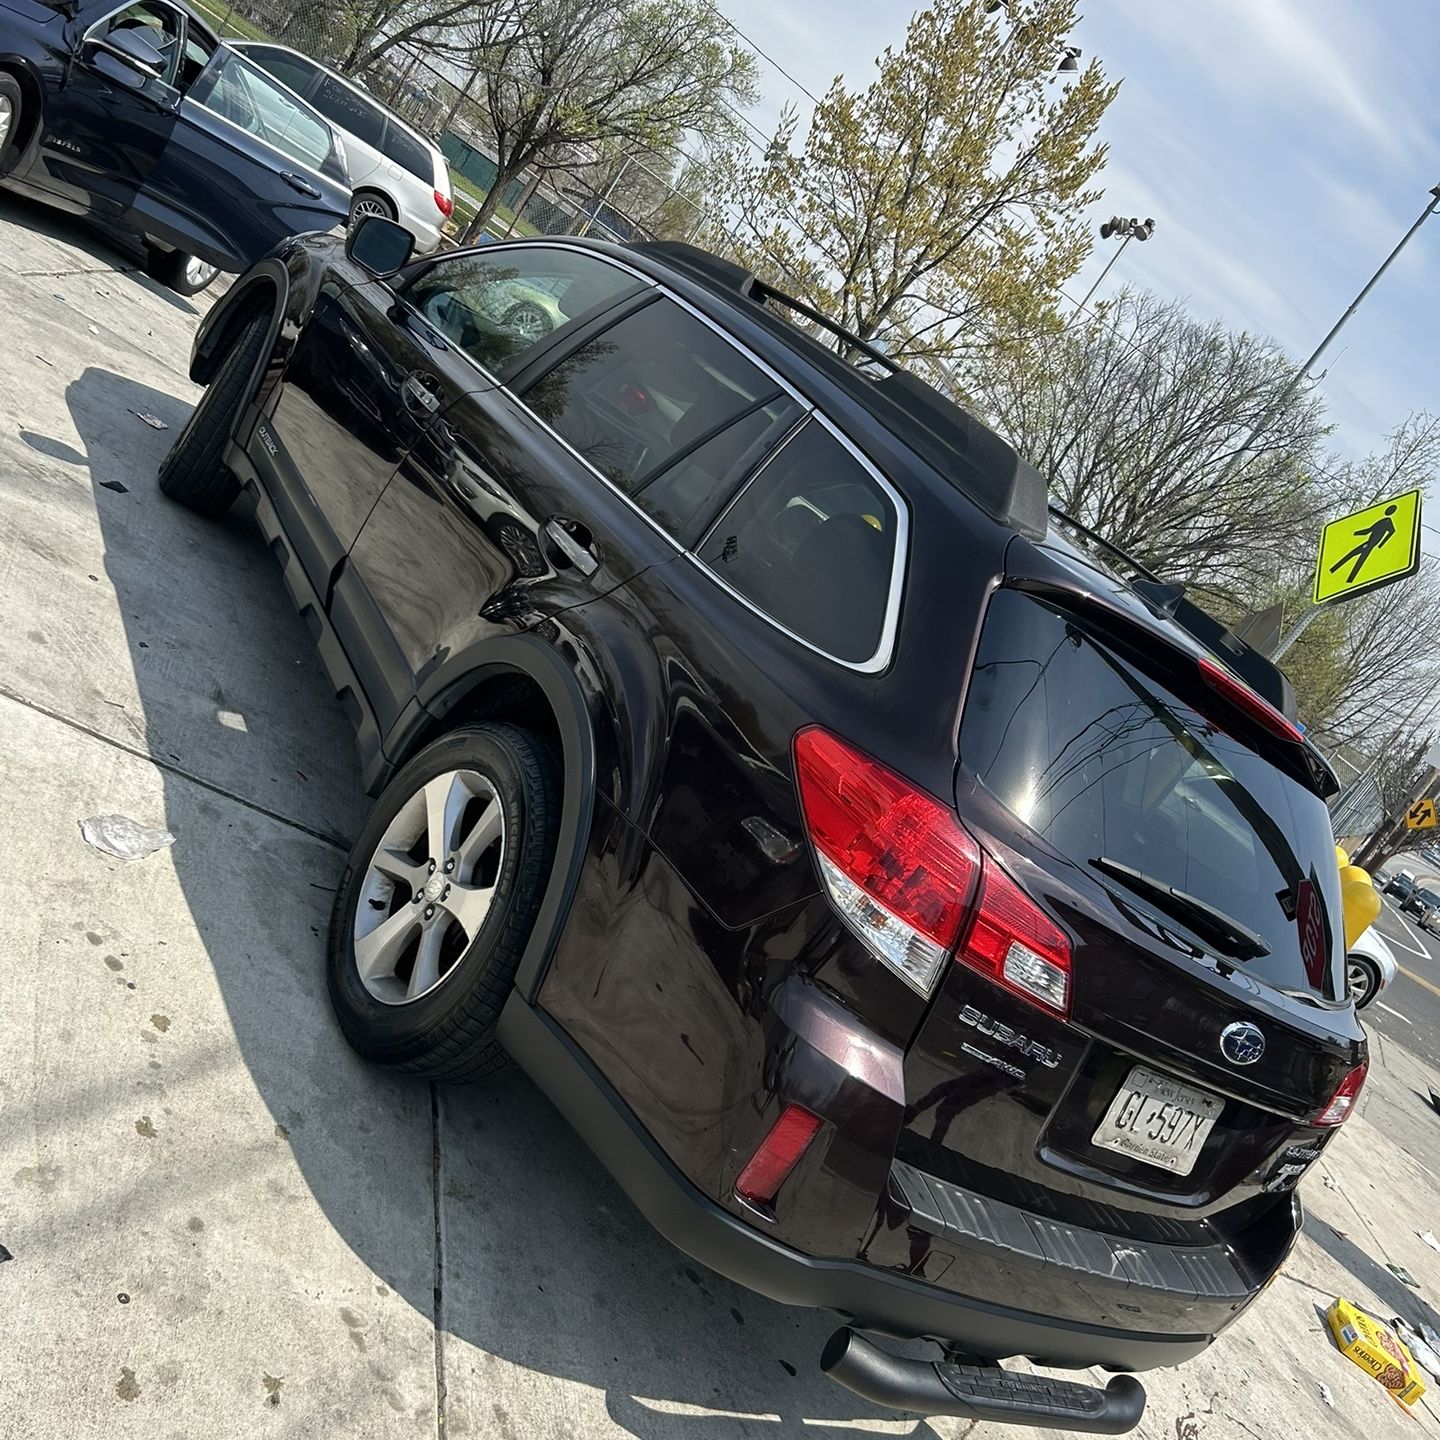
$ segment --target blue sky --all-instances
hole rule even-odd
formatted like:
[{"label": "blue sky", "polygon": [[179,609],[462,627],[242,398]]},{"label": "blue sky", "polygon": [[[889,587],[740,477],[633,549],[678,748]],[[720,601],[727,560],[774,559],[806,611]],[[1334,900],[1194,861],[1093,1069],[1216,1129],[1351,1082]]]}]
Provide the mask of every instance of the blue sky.
[{"label": "blue sky", "polygon": [[[1197,315],[1273,335],[1297,361],[1307,355],[1419,213],[1440,177],[1440,110],[1435,101],[1433,66],[1440,49],[1440,3],[1428,0],[1090,0],[1073,40],[1124,84],[1101,129],[1110,151],[1096,223],[1112,212],[1157,219],[1153,240],[1130,244],[1104,288],[1130,283],[1186,299]],[[1323,387],[1340,450],[1356,456],[1375,446],[1411,410],[1437,406],[1434,376],[1440,345],[1440,221],[1430,221],[1328,353]],[[718,0],[719,8],[812,92],[821,94],[836,73],[868,83],[874,55],[887,43],[900,44],[912,5],[885,0]],[[766,67],[757,123],[766,128],[785,99],[803,100],[792,83]],[[1065,289],[1079,299],[1110,255],[1099,243],[1090,263]]]}]

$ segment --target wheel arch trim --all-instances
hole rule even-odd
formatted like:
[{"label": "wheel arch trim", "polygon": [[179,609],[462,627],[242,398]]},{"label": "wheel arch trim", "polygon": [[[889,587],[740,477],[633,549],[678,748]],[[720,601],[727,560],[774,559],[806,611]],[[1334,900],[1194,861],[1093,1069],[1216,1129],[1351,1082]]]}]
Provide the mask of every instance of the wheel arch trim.
[{"label": "wheel arch trim", "polygon": [[562,752],[562,801],[555,861],[532,932],[516,974],[515,988],[530,1004],[535,1002],[577,890],[594,818],[596,790],[596,743],[594,725],[578,678],[553,647],[533,634],[494,637],[456,653],[425,680],[418,692],[419,707],[410,706],[386,738],[384,750],[391,765],[402,764],[443,725],[445,718],[488,685],[507,676],[520,676],[536,684],[555,719]]}]

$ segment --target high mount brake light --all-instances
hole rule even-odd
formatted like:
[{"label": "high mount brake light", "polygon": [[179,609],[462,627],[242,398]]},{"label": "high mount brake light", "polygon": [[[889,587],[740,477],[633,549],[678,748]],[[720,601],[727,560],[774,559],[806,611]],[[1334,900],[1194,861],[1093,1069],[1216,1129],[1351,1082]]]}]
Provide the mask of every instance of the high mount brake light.
[{"label": "high mount brake light", "polygon": [[1066,936],[981,848],[948,807],[886,767],[821,728],[802,730],[795,739],[796,771],[803,813],[830,901],[873,954],[923,997],[932,994],[957,943],[959,959],[1022,997],[1065,1016],[1069,1009],[1071,952]]},{"label": "high mount brake light", "polygon": [[1303,742],[1302,731],[1262,697],[1221,665],[1202,657],[1198,662],[1202,676],[1214,691],[1261,726],[1280,738],[1298,743]]}]

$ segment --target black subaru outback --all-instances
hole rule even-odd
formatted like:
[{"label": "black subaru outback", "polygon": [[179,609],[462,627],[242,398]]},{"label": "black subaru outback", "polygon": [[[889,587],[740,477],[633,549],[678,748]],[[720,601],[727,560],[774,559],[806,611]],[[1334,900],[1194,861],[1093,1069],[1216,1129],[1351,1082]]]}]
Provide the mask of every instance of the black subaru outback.
[{"label": "black subaru outback", "polygon": [[[814,313],[701,250],[556,239],[489,246],[410,263],[405,233],[371,219],[344,241],[301,236],[249,271],[201,327],[190,374],[209,388],[160,470],[161,490],[201,513],[218,515],[245,489],[358,738],[365,787],[378,798],[345,868],[328,941],[328,984],[344,1035],[371,1060],[439,1079],[477,1080],[512,1057],[539,1083],[659,1230],[699,1261],[779,1301],[832,1308],[845,1317],[821,1364],[861,1395],[913,1410],[1119,1432],[1139,1419],[1144,1391],[1123,1372],[1105,1388],[1003,1372],[1002,1359],[1130,1372],[1194,1357],[1249,1305],[1286,1258],[1302,1219],[1295,1185],[1358,1100],[1367,1051],[1346,987],[1338,872],[1324,799],[1335,779],[1296,726],[1284,677],[1185,597],[1049,514],[1039,475],[969,414]],[[938,1341],[936,1362],[896,1357],[858,1331]]]}]

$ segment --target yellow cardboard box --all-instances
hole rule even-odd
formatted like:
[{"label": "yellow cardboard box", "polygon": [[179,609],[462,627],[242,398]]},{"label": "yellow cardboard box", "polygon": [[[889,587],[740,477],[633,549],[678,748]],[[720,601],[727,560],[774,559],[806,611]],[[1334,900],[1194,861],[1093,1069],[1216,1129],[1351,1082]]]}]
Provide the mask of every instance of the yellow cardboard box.
[{"label": "yellow cardboard box", "polygon": [[1414,1405],[1425,1392],[1426,1387],[1419,1368],[1405,1345],[1392,1330],[1342,1298],[1336,1298],[1327,1312],[1327,1320],[1338,1347],[1354,1363],[1380,1382],[1398,1400],[1408,1406]]}]

